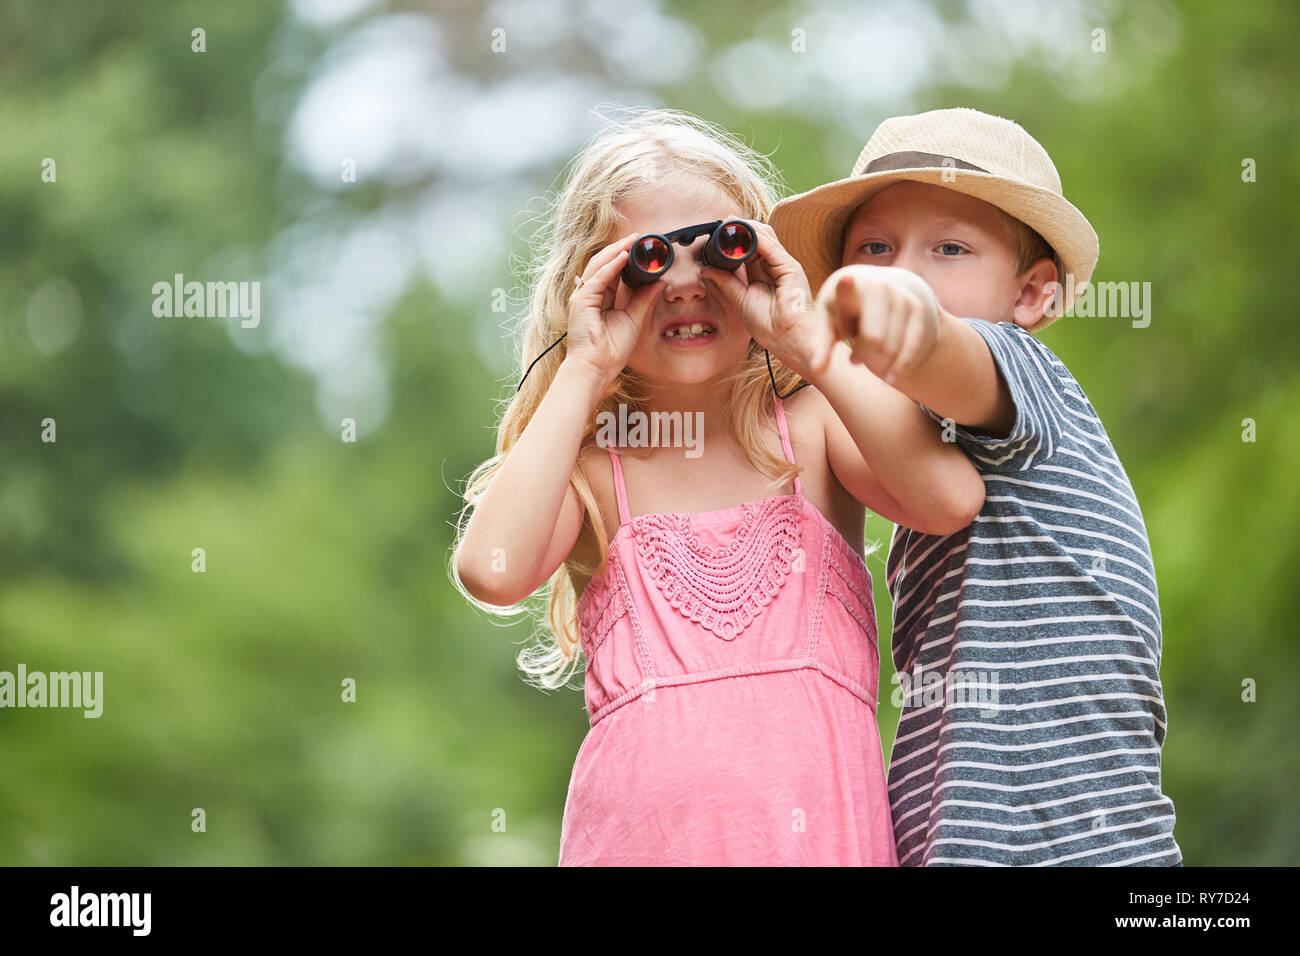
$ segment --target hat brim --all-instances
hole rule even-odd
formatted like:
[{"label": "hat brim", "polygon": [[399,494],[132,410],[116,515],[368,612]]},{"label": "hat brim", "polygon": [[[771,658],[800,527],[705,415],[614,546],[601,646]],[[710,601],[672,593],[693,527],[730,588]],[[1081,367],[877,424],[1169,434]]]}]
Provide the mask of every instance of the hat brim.
[{"label": "hat brim", "polygon": [[1067,310],[1089,280],[1099,255],[1098,236],[1081,212],[1057,193],[1041,187],[989,173],[950,167],[905,168],[861,175],[816,187],[810,191],[781,200],[775,207],[769,221],[780,242],[803,266],[814,297],[826,279],[842,265],[843,228],[854,210],[879,191],[898,182],[908,181],[935,184],[991,203],[1037,231],[1060,256],[1066,274],[1073,274],[1072,294],[1064,301]]}]

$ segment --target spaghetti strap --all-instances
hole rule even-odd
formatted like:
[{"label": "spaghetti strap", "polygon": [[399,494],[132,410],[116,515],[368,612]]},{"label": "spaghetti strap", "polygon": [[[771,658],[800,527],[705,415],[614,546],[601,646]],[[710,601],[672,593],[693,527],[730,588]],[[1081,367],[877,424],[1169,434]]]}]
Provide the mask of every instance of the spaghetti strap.
[{"label": "spaghetti strap", "polygon": [[626,491],[621,464],[618,456],[612,448],[607,448],[611,460],[618,511],[621,523],[627,523],[631,521],[628,507]]},{"label": "spaghetti strap", "polygon": [[[775,408],[779,432],[785,456],[791,464],[795,463],[789,432],[782,399],[778,396],[775,400]],[[801,486],[799,478],[796,474],[793,480],[794,484],[794,491],[796,495],[802,496]]]}]

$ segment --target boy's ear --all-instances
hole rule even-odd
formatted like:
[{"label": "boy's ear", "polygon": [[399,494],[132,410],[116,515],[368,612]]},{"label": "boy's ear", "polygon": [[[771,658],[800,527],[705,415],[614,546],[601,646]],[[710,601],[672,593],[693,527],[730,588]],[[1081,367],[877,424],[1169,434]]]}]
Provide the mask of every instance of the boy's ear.
[{"label": "boy's ear", "polygon": [[1058,280],[1056,267],[1052,259],[1045,257],[1039,259],[1015,280],[1020,288],[1020,294],[1013,306],[1013,317],[1016,325],[1027,330],[1043,319],[1046,310],[1056,291]]}]

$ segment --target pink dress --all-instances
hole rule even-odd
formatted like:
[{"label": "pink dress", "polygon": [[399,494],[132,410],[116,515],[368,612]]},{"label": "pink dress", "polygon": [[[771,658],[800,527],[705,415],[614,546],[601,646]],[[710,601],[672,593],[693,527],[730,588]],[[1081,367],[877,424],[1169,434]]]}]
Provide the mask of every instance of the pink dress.
[{"label": "pink dress", "polygon": [[[618,456],[610,451],[620,524],[611,542],[606,570],[590,581],[577,606],[586,664],[585,697],[591,726],[575,760],[563,817],[559,865],[875,865],[898,865],[875,714],[878,677],[877,637],[870,575],[862,559],[794,483],[794,492],[714,512],[630,515]],[[778,398],[775,410],[785,456],[794,462],[783,406]]]}]

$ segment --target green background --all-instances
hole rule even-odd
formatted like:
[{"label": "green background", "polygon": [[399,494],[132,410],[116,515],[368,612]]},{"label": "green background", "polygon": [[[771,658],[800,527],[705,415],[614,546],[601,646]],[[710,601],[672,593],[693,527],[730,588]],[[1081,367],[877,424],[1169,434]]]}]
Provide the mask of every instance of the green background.
[{"label": "green background", "polygon": [[[1144,508],[1159,578],[1169,730],[1162,766],[1187,864],[1300,864],[1297,613],[1300,435],[1294,267],[1300,172],[1297,60],[1300,8],[1290,3],[1093,4],[1065,16],[1060,5],[649,3],[621,22],[595,4],[166,3],[108,4],[12,0],[0,9],[0,669],[103,671],[104,716],[91,720],[72,710],[0,710],[0,864],[554,864],[568,776],[587,725],[580,691],[538,692],[519,680],[514,655],[531,634],[527,620],[506,628],[467,606],[446,571],[461,482],[492,451],[494,415],[514,376],[498,290],[520,297],[512,267],[527,251],[535,203],[596,124],[587,111],[601,101],[681,107],[727,127],[770,154],[795,192],[845,175],[876,122],[892,114],[963,104],[1017,119],[1049,149],[1071,197],[1102,237],[1096,280],[1151,282],[1152,322],[1067,317],[1042,337],[1070,366],[1105,422]],[[264,280],[261,326],[243,331],[234,319],[153,317],[151,286],[178,273],[201,280]],[[428,57],[430,72],[383,74],[395,55],[322,89],[319,79],[397,34]],[[883,632],[880,727],[887,755],[894,732],[882,550],[871,557]],[[384,280],[382,241],[366,228],[397,236],[411,267]],[[357,183],[342,183],[331,148],[341,143],[359,156]],[[858,9],[876,35],[859,50],[845,37]],[[339,409],[357,408],[358,442],[340,441]],[[873,517],[867,535],[886,543],[890,525]],[[57,443],[40,441],[44,418],[57,421]],[[356,679],[357,702],[340,701],[343,679]],[[298,123],[325,140],[303,151]],[[191,550],[202,547],[207,572],[191,572]],[[193,28],[206,30],[206,53],[191,50]],[[57,181],[41,181],[44,158],[56,160]],[[1243,159],[1256,160],[1256,182],[1242,182]],[[338,346],[339,327],[367,346]],[[190,829],[201,806],[207,832]],[[499,26],[507,49],[489,49]]]}]

